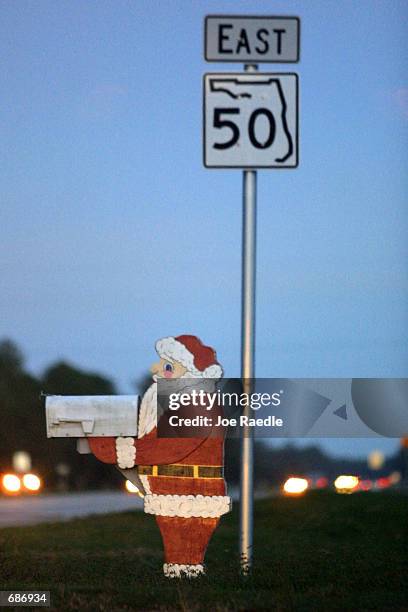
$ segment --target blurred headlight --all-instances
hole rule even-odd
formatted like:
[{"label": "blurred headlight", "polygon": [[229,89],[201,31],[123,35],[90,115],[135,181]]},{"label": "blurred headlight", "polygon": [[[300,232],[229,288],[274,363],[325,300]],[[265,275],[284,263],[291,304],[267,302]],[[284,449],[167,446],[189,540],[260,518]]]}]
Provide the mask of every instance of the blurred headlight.
[{"label": "blurred headlight", "polygon": [[5,474],[2,479],[2,486],[5,492],[8,493],[17,493],[20,491],[21,487],[21,482],[19,477],[13,474]]},{"label": "blurred headlight", "polygon": [[359,483],[359,479],[357,476],[349,475],[339,475],[334,482],[334,485],[338,493],[351,493],[358,487]]},{"label": "blurred headlight", "polygon": [[39,491],[41,487],[41,481],[39,477],[33,474],[25,474],[23,478],[23,484],[26,489],[33,492]]},{"label": "blurred headlight", "polygon": [[292,477],[287,479],[283,487],[284,492],[289,495],[299,495],[303,493],[307,490],[308,486],[308,481],[304,478]]}]

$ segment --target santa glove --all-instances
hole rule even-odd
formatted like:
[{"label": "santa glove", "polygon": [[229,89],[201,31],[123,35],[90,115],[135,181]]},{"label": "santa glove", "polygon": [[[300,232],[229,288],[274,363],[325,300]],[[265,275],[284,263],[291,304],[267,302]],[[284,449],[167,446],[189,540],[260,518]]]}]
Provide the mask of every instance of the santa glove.
[{"label": "santa glove", "polygon": [[130,437],[117,437],[116,440],[116,449],[117,463],[120,469],[127,469],[135,467],[136,449],[134,443],[134,439]]}]

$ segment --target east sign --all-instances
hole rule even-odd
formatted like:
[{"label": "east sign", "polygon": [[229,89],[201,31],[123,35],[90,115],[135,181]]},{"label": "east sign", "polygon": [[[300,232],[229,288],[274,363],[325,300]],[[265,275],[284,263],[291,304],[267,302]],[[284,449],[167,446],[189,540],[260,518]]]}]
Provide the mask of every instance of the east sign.
[{"label": "east sign", "polygon": [[215,15],[205,17],[205,57],[206,61],[252,63],[291,63],[299,61],[300,34],[300,21],[298,17],[270,16],[238,16]]}]

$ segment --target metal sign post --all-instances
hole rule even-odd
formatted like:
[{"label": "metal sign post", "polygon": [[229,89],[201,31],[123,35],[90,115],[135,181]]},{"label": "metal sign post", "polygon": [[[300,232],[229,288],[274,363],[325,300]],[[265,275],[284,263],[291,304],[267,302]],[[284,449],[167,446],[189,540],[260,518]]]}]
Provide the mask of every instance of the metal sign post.
[{"label": "metal sign post", "polygon": [[[241,364],[241,374],[245,393],[251,393],[252,381],[255,369],[255,316],[256,312],[255,303],[256,277],[256,214],[257,174],[255,170],[243,170],[243,243],[242,266],[242,301]],[[252,566],[253,524],[253,432],[251,427],[246,427],[242,430],[241,447],[240,496],[240,532],[239,546],[241,569],[244,574],[248,574]],[[256,65],[246,65],[244,71],[249,72],[258,70]],[[250,416],[251,410],[248,405],[245,409],[245,415]]]}]

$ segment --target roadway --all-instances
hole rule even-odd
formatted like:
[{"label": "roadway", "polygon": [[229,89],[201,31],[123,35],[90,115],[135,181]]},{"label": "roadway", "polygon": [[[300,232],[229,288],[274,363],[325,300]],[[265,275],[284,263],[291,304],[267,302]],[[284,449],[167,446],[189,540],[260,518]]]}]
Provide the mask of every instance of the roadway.
[{"label": "roadway", "polygon": [[102,514],[132,510],[142,510],[144,501],[138,496],[120,492],[106,491],[104,492],[92,492],[53,494],[45,494],[29,496],[5,497],[0,497],[0,528],[5,527],[36,524],[44,522],[66,521],[78,517],[84,517],[95,514]]}]

